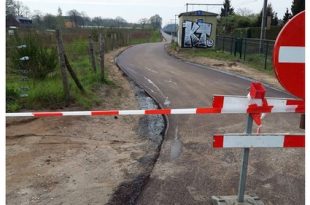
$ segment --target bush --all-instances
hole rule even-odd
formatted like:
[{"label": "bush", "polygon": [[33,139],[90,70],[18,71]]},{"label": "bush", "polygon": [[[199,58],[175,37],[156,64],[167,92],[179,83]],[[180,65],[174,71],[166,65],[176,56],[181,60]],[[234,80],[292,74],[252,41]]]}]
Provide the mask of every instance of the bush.
[{"label": "bush", "polygon": [[[39,36],[30,33],[30,34],[23,38],[18,38],[17,36],[16,42],[16,46],[24,44],[27,46],[26,48],[14,49],[10,52],[12,52],[10,56],[10,61],[12,65],[12,69],[16,72],[23,70],[28,73],[28,77],[35,79],[40,79],[40,80],[44,79],[50,73],[54,71],[57,65],[57,52],[55,48],[51,48],[43,47],[43,44]],[[19,59],[25,56],[29,56],[29,61],[20,61]]]}]

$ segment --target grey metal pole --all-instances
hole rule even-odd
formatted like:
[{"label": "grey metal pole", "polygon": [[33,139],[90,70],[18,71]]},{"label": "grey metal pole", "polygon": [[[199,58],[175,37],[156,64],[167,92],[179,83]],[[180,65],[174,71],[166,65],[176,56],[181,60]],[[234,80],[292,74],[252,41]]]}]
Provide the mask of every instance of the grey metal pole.
[{"label": "grey metal pole", "polygon": [[262,39],[264,38],[264,34],[266,25],[266,21],[267,9],[267,0],[264,0],[264,3],[262,13],[261,31],[260,32],[260,43],[259,50],[260,54],[262,50]]},{"label": "grey metal pole", "polygon": [[[248,148],[244,148],[242,163],[242,167],[241,167],[239,184],[238,193],[238,202],[244,202],[244,196],[246,183],[247,173],[248,164],[249,154],[250,149]],[[246,134],[250,135],[252,133],[253,121],[252,117],[249,114],[247,120]]]}]

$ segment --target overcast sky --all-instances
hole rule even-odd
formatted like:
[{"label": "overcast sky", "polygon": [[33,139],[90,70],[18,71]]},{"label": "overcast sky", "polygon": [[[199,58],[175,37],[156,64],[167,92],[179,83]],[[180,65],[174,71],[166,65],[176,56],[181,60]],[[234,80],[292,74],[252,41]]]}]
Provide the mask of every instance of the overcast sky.
[{"label": "overcast sky", "polygon": [[[24,4],[30,8],[31,12],[35,10],[40,10],[43,14],[47,13],[56,14],[59,6],[62,10],[64,15],[71,9],[75,9],[79,11],[83,11],[90,17],[100,16],[104,18],[113,18],[120,16],[127,20],[129,22],[136,22],[142,18],[148,18],[155,14],[159,14],[163,19],[163,24],[174,22],[174,15],[185,11],[186,9],[185,3],[203,3],[222,4],[225,0],[208,0],[210,1],[202,0],[158,0],[21,0]],[[231,0],[231,4],[236,11],[243,8],[250,10],[254,13],[259,13],[263,5],[263,0]],[[291,7],[292,0],[268,0],[268,3],[272,4],[273,8],[278,14],[279,19],[282,19],[286,9]],[[211,12],[220,13],[220,6],[189,6],[189,10],[206,10]]]}]

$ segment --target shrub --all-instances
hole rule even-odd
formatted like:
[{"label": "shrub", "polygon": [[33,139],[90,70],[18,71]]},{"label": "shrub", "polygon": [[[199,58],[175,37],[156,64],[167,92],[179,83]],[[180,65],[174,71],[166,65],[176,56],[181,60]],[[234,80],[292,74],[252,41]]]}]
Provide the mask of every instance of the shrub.
[{"label": "shrub", "polygon": [[[30,34],[23,38],[18,38],[17,36],[16,43],[15,47],[24,43],[27,47],[25,48],[13,49],[10,56],[10,60],[12,67],[14,71],[18,71],[23,70],[28,72],[28,77],[35,79],[39,79],[41,80],[45,78],[48,74],[54,71],[57,65],[57,52],[54,47],[48,48],[43,46],[43,44],[38,35],[35,35],[30,33]],[[29,61],[20,61],[19,59],[25,56],[29,56]]]}]

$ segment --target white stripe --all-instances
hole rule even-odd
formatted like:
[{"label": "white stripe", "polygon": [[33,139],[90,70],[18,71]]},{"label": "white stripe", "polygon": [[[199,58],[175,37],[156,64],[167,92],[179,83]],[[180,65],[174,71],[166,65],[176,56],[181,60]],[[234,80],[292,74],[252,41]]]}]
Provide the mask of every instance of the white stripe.
[{"label": "white stripe", "polygon": [[251,102],[247,97],[241,96],[224,96],[223,108],[222,109],[221,113],[247,113],[248,105],[251,104],[256,104],[260,106],[262,105],[262,100],[260,99],[251,99]]},{"label": "white stripe", "polygon": [[253,135],[255,136],[237,135],[224,135],[223,147],[228,148],[235,148],[254,147],[283,147],[284,140],[284,136],[282,135],[276,136],[278,135],[265,135],[259,136]]},{"label": "white stripe", "polygon": [[32,113],[6,113],[6,117],[27,117],[32,116],[30,117],[34,116]]},{"label": "white stripe", "polygon": [[[224,96],[223,108],[222,109],[221,113],[246,113],[248,108],[249,103],[250,104],[256,104],[259,106],[263,105],[262,104],[262,100],[260,99],[250,99],[250,101],[247,97],[241,96]],[[267,97],[267,102],[269,106],[273,106],[271,113],[280,113],[295,112],[297,107],[297,105],[287,105],[287,100],[292,100],[294,99],[282,98],[273,98]]]},{"label": "white stripe", "polygon": [[91,112],[89,111],[73,111],[71,112],[62,112],[63,116],[90,116],[91,114]]},{"label": "white stripe", "polygon": [[195,108],[193,109],[171,109],[171,114],[196,114],[196,110],[198,109]]},{"label": "white stripe", "polygon": [[279,50],[279,63],[305,63],[305,47],[287,46],[281,46]]},{"label": "white stripe", "polygon": [[119,113],[119,115],[144,115],[145,114],[145,110],[120,110]]}]

